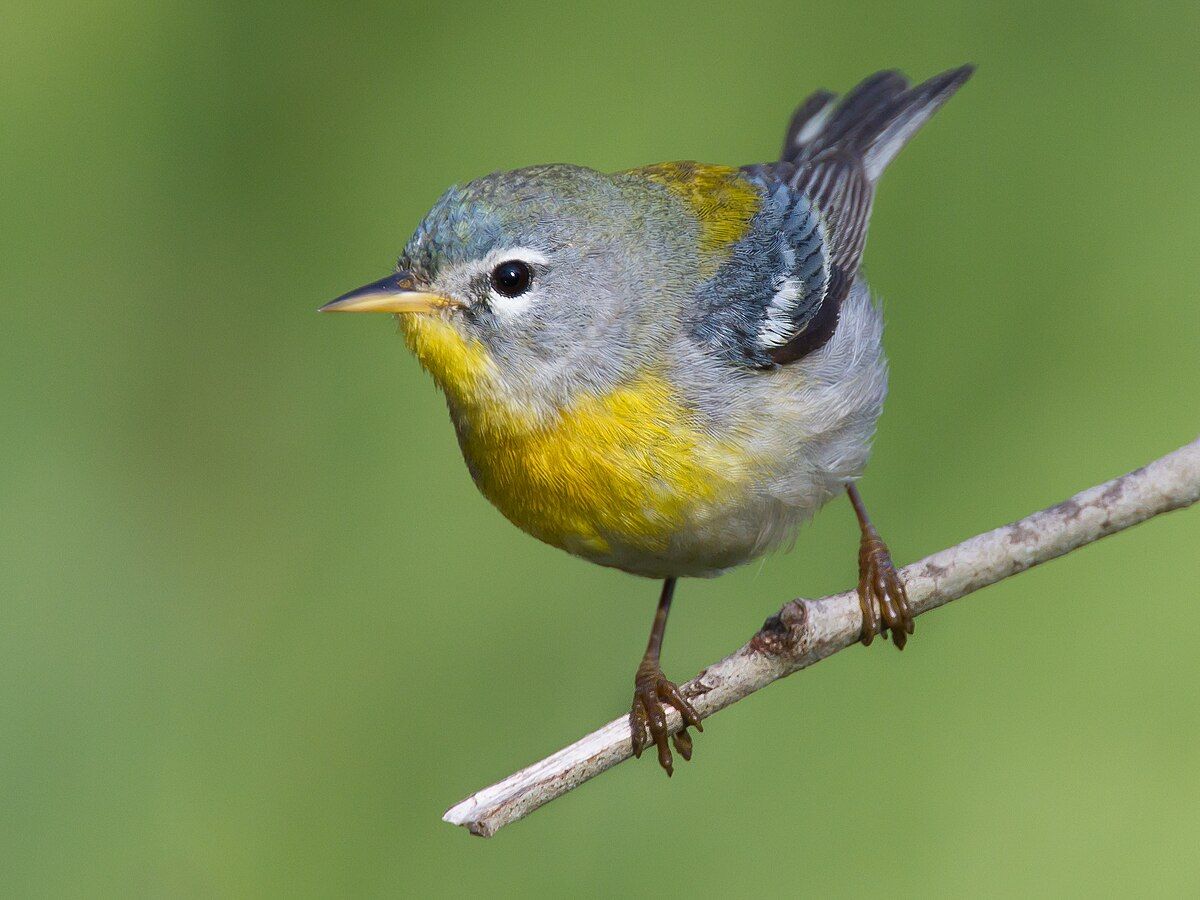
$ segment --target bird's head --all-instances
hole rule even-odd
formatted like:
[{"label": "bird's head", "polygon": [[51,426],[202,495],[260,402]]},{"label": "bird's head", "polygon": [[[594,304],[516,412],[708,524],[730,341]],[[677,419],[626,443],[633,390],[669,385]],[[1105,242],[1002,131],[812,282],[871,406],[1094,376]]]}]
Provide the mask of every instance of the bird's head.
[{"label": "bird's head", "polygon": [[643,363],[672,331],[670,298],[683,296],[694,287],[696,271],[694,234],[674,226],[679,206],[662,190],[649,190],[645,182],[566,165],[549,165],[496,174],[448,190],[428,213],[407,244],[393,275],[349,293],[322,308],[328,311],[380,311],[396,314],[409,345],[455,406],[502,403],[547,411],[586,391],[605,389]]}]

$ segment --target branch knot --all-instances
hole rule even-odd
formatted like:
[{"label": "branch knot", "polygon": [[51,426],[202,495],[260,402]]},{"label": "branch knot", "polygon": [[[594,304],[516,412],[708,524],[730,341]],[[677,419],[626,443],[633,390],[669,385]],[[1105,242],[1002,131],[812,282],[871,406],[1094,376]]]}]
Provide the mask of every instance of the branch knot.
[{"label": "branch knot", "polygon": [[801,655],[810,643],[809,613],[805,600],[797,599],[787,603],[775,614],[767,618],[762,626],[751,639],[749,646],[750,652],[779,657],[796,657]]}]

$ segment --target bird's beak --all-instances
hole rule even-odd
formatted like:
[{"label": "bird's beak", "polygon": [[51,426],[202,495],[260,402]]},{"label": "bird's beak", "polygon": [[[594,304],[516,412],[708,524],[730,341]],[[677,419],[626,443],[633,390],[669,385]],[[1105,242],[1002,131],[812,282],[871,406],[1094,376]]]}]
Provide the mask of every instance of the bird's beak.
[{"label": "bird's beak", "polygon": [[447,307],[464,305],[458,301],[438,294],[425,292],[416,288],[414,279],[409,272],[401,271],[347,293],[320,307],[319,312],[375,312],[398,313],[426,313]]}]

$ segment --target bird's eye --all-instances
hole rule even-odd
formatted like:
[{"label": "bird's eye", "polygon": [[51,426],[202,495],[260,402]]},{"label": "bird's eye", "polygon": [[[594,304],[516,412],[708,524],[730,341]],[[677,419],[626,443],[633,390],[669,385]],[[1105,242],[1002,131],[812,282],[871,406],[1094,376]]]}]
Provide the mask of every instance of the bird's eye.
[{"label": "bird's eye", "polygon": [[498,293],[509,298],[514,298],[528,291],[532,284],[533,272],[528,264],[519,260],[511,260],[499,264],[491,272],[491,284]]}]

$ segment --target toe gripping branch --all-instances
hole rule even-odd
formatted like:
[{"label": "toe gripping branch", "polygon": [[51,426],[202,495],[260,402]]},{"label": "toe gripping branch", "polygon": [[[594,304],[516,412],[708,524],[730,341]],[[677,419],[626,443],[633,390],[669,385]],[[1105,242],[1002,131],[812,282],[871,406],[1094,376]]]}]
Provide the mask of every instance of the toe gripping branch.
[{"label": "toe gripping branch", "polygon": [[852,484],[847,486],[847,492],[858,518],[861,532],[859,555],[859,577],[857,592],[863,620],[861,643],[869,646],[877,633],[886,638],[889,632],[897,649],[903,649],[909,636],[914,633],[914,621],[904,585],[899,576],[888,549],[871,522],[857,488]]},{"label": "toe gripping branch", "polygon": [[859,581],[857,591],[863,616],[862,644],[870,645],[876,633],[886,637],[889,631],[897,649],[903,649],[909,636],[914,633],[914,621],[904,586],[892,561],[887,547],[872,527],[863,533],[859,555]]},{"label": "toe gripping branch", "polygon": [[686,729],[690,726],[702,733],[703,729],[699,715],[689,701],[682,696],[676,684],[665,678],[656,660],[645,658],[639,666],[635,678],[635,693],[630,715],[633,751],[635,756],[640,758],[642,751],[652,742],[656,745],[659,764],[670,777],[673,773],[673,757],[669,746],[666,713],[662,705],[664,701],[674,706],[683,718],[683,727],[670,737],[675,749],[685,761],[691,759],[693,750],[692,740]]}]

